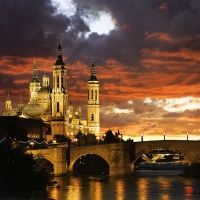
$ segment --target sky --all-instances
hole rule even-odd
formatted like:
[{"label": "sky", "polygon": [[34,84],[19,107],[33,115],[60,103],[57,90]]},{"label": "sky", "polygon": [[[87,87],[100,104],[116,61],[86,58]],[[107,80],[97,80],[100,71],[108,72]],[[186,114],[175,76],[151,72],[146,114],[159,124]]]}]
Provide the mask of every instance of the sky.
[{"label": "sky", "polygon": [[4,110],[6,97],[9,89],[13,107],[16,111],[21,91],[23,103],[28,104],[29,96],[29,84],[31,80],[34,57],[37,64],[40,83],[46,67],[50,75],[52,71],[52,66],[56,58],[56,51],[59,35],[61,39],[61,44],[63,52],[64,61],[67,67],[67,86],[69,98],[75,107],[80,103],[83,113],[86,119],[87,87],[93,56],[96,69],[96,74],[100,84],[100,112],[101,134],[105,133],[110,128],[114,133],[119,130],[124,139],[131,138],[139,142],[142,133],[145,140],[162,140],[165,132],[167,139],[178,139],[185,140],[187,132],[190,140],[200,140],[200,6],[200,0],[92,0],[36,0],[32,1],[22,0],[0,0],[0,109]]}]

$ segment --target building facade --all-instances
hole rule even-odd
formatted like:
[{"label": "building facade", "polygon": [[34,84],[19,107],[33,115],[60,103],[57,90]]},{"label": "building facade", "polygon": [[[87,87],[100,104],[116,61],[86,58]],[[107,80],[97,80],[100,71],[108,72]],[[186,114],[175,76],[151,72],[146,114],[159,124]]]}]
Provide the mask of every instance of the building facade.
[{"label": "building facade", "polygon": [[20,95],[20,100],[18,104],[18,111],[16,112],[12,111],[11,101],[9,95],[7,96],[5,108],[1,113],[2,116],[9,116],[8,113],[12,113],[12,116],[18,115],[19,117],[35,119],[41,120],[46,123],[50,125],[51,129],[51,137],[55,134],[61,134],[69,137],[73,137],[77,132],[88,133],[92,133],[99,137],[100,127],[100,113],[99,90],[99,82],[96,77],[95,70],[95,66],[93,61],[91,68],[91,75],[88,81],[88,98],[86,106],[87,108],[87,119],[84,118],[82,114],[81,107],[79,104],[75,110],[72,102],[68,100],[67,85],[67,67],[63,61],[62,52],[62,48],[59,41],[57,51],[57,55],[56,60],[52,68],[52,89],[50,83],[50,78],[46,70],[42,78],[42,86],[40,83],[38,76],[38,72],[37,67],[35,59],[34,61],[33,72],[29,87],[30,95],[30,99],[27,105],[24,106]]}]

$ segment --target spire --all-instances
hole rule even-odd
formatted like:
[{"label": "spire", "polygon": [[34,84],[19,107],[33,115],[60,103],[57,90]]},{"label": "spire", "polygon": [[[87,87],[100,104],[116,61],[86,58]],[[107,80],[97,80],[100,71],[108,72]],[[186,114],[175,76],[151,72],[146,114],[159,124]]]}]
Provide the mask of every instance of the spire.
[{"label": "spire", "polygon": [[20,99],[18,104],[22,104],[21,103],[23,104],[21,92],[20,93]]},{"label": "spire", "polygon": [[9,89],[8,92],[7,97],[5,103],[6,104],[5,109],[11,109],[12,110],[11,100],[9,94]]},{"label": "spire", "polygon": [[8,93],[7,92],[7,97],[6,101],[10,101],[9,90],[7,91]]},{"label": "spire", "polygon": [[45,66],[45,72],[43,76],[43,82],[42,83],[43,87],[49,87],[50,82],[49,75],[47,73],[47,66]]},{"label": "spire", "polygon": [[24,105],[22,100],[21,91],[20,94],[20,99],[18,103],[18,109],[17,114],[18,116],[22,114],[22,110]]},{"label": "spire", "polygon": [[57,54],[57,58],[55,64],[56,65],[64,65],[63,59],[62,56],[62,48],[60,44],[60,35],[59,37],[58,43]]},{"label": "spire", "polygon": [[98,81],[96,77],[95,70],[94,57],[92,57],[92,62],[93,60],[91,68],[91,75],[89,80],[87,81]]},{"label": "spire", "polygon": [[81,107],[78,99],[78,105],[77,110],[79,116],[81,113]]},{"label": "spire", "polygon": [[49,77],[48,73],[47,72],[47,65],[45,65],[45,72],[43,76],[43,78],[48,77]]},{"label": "spire", "polygon": [[39,82],[38,76],[36,63],[36,59],[34,57],[34,64],[33,69],[32,82]]},{"label": "spire", "polygon": [[0,115],[3,116],[13,116],[17,115],[15,111],[12,110],[12,102],[9,95],[9,89],[8,91],[7,98],[5,102],[5,108],[1,113]]}]

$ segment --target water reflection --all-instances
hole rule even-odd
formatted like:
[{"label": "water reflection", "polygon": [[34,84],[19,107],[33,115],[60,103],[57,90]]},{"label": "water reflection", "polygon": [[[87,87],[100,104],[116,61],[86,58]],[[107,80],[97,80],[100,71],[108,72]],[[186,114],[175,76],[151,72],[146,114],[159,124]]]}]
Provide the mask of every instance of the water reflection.
[{"label": "water reflection", "polygon": [[[48,186],[47,195],[47,199],[53,199],[60,200],[58,199],[87,200],[103,200],[108,199],[125,200],[129,200],[136,199],[140,200],[157,199],[162,200],[185,199],[200,199],[200,195],[195,196],[191,193],[190,198],[187,193],[187,188],[193,188],[200,191],[200,180],[186,179],[177,175],[137,175],[139,176],[125,177],[109,177],[109,179],[105,181],[98,180],[92,180],[85,176],[81,177],[56,177],[55,180],[58,181],[60,188],[53,186]],[[40,198],[34,198],[38,200]]]},{"label": "water reflection", "polygon": [[170,198],[169,199],[170,184],[168,181],[169,180],[164,177],[159,177],[158,179],[158,183],[160,186],[161,198],[159,199],[164,200],[169,200]]},{"label": "water reflection", "polygon": [[119,180],[117,181],[116,182],[116,200],[121,200],[125,199],[124,196],[124,191],[125,193],[124,186],[125,182],[123,180]]},{"label": "water reflection", "polygon": [[148,198],[147,193],[148,195],[148,182],[146,178],[145,177],[141,177],[143,178],[138,179],[137,184],[138,189],[137,191],[138,199],[141,200],[147,200]]},{"label": "water reflection", "polygon": [[81,199],[81,192],[80,183],[80,179],[76,178],[75,178],[73,182],[73,185],[70,184],[69,186],[66,186],[67,191],[66,192],[66,198],[64,199],[68,199],[79,200]]},{"label": "water reflection", "polygon": [[90,188],[90,196],[94,198],[96,200],[101,200],[102,198],[102,193],[101,195],[102,191],[102,187],[101,182],[95,181],[93,181]]}]

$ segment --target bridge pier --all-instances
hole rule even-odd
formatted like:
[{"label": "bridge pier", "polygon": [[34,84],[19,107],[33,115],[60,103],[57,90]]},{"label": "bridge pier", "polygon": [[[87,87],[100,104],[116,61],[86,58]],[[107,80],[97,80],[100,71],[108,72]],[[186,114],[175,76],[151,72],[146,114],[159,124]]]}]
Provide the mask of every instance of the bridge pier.
[{"label": "bridge pier", "polygon": [[55,176],[61,176],[66,175],[67,171],[66,153],[66,149],[68,148],[57,147],[59,148],[54,148],[54,172]]},{"label": "bridge pier", "polygon": [[133,172],[131,165],[130,156],[129,151],[130,153],[130,147],[129,143],[120,142],[122,143],[118,143],[110,144],[109,152],[109,156],[108,161],[110,167],[109,174],[110,175],[125,175],[132,174]]}]

